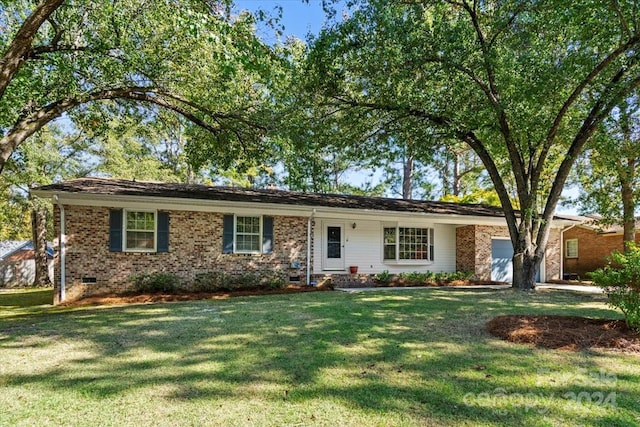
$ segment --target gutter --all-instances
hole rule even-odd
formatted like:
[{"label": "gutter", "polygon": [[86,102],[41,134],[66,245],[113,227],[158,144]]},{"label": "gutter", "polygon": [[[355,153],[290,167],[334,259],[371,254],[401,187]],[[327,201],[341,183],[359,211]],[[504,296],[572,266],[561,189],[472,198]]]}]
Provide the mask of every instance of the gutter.
[{"label": "gutter", "polygon": [[58,194],[54,194],[53,199],[55,203],[57,203],[60,210],[60,242],[59,240],[60,248],[60,272],[61,276],[60,283],[60,291],[59,302],[63,302],[66,298],[66,233],[65,214],[64,205],[60,202]]},{"label": "gutter", "polygon": [[306,266],[306,285],[308,286],[310,285],[310,281],[311,271],[310,273],[311,265],[311,236],[312,232],[311,228],[313,219],[316,213],[316,209],[314,208],[308,218],[307,227],[307,243]]}]

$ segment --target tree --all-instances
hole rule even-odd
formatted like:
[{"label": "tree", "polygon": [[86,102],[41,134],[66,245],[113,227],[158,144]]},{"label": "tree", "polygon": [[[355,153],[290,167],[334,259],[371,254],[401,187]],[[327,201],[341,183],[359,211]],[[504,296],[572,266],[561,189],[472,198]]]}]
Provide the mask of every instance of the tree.
[{"label": "tree", "polygon": [[[353,112],[382,112],[396,118],[410,117],[418,118],[444,135],[466,143],[480,158],[500,199],[514,250],[514,287],[531,290],[535,285],[535,273],[543,257],[554,212],[567,177],[580,152],[615,105],[640,84],[640,32],[635,3],[622,1],[577,3],[539,0],[519,1],[489,1],[451,0],[392,2],[372,0],[353,2],[352,15],[324,30],[314,42],[308,67],[309,82],[327,108]],[[516,191],[515,204],[510,196],[511,184]]]},{"label": "tree", "polygon": [[261,81],[270,71],[271,51],[254,37],[253,18],[249,14],[231,17],[224,1],[205,2],[184,0],[175,1],[165,0],[156,1],[130,0],[107,4],[93,0],[81,0],[65,3],[60,0],[43,0],[30,10],[30,2],[3,3],[0,10],[4,27],[0,41],[0,173],[13,152],[27,139],[48,123],[66,113],[80,114],[89,104],[101,101],[127,100],[151,111],[163,108],[181,115],[208,133],[208,141],[219,145],[240,146],[247,152],[265,130],[255,118],[260,116],[265,95]]},{"label": "tree", "polygon": [[[625,251],[630,244],[635,242],[636,224],[635,216],[640,206],[640,138],[640,112],[638,95],[634,94],[623,100],[620,105],[614,108],[611,115],[605,120],[578,162],[575,176],[581,190],[576,202],[583,213],[596,213],[602,216],[602,222],[606,224],[621,223],[623,227],[623,239]],[[614,197],[612,191],[616,187],[619,197]]]},{"label": "tree", "polygon": [[3,222],[3,228],[8,226],[16,233],[5,237],[26,239],[30,238],[33,242],[35,258],[35,285],[42,286],[49,284],[47,255],[46,250],[47,240],[52,237],[52,230],[47,230],[47,220],[52,214],[49,204],[30,196],[30,190],[37,186],[49,184],[56,180],[82,176],[88,174],[87,163],[87,141],[79,135],[68,135],[57,126],[49,126],[40,130],[28,141],[20,146],[9,162],[1,184],[2,192],[10,197],[0,202],[0,211],[7,212]]}]

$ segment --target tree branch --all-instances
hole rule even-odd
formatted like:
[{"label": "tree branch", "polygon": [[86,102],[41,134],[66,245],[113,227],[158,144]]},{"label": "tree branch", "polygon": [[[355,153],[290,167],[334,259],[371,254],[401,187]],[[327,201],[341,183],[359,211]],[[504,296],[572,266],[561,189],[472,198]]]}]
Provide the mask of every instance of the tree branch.
[{"label": "tree branch", "polygon": [[[215,126],[208,123],[189,110],[178,104],[164,98],[165,94],[158,92],[155,88],[145,87],[125,87],[119,88],[102,90],[83,95],[78,97],[59,100],[39,109],[23,118],[0,140],[0,174],[6,162],[16,148],[25,140],[51,121],[73,108],[92,101],[116,99],[127,99],[148,102],[175,112],[181,115],[193,123],[214,134],[219,134],[223,129],[222,125]],[[213,112],[206,112],[208,116],[214,120],[227,119],[238,119],[238,117],[224,114],[217,114]],[[237,129],[229,128],[232,132],[237,132]],[[177,96],[173,96],[174,100],[181,99]],[[243,123],[251,125],[246,119]]]},{"label": "tree branch", "polygon": [[[635,89],[640,86],[640,76],[638,76],[616,92],[606,104],[603,100],[598,101],[591,109],[588,115],[573,140],[559,168],[551,188],[543,214],[543,220],[550,220],[555,209],[565,183],[576,158],[586,143],[593,134],[598,126],[611,111],[619,101]],[[610,86],[615,86],[624,74],[624,69],[621,69],[612,79]]]},{"label": "tree branch", "polygon": [[2,99],[9,84],[28,56],[28,54],[32,48],[33,41],[37,32],[42,25],[58,7],[62,4],[64,0],[45,0],[35,8],[23,23],[0,60],[0,100]]}]

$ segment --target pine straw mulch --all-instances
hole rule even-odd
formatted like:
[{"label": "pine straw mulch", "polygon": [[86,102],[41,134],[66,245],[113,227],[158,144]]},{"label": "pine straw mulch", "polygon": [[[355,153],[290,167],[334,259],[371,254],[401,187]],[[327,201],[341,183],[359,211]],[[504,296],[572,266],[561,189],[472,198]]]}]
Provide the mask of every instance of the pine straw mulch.
[{"label": "pine straw mulch", "polygon": [[609,349],[623,352],[640,354],[640,333],[631,330],[626,324],[624,320],[595,319],[573,316],[535,315],[502,315],[490,320],[486,325],[487,330],[493,335],[508,341],[516,343],[527,343],[543,348],[577,351],[594,348]]},{"label": "pine straw mulch", "polygon": [[122,295],[114,294],[108,294],[88,297],[62,303],[61,306],[98,305],[131,304],[184,301],[188,301],[210,299],[226,299],[232,297],[243,296],[266,295],[285,294],[332,290],[332,288],[292,285],[288,285],[287,287],[279,289],[265,289],[259,288],[240,290],[228,292],[195,292],[173,293],[162,293],[126,294]]}]

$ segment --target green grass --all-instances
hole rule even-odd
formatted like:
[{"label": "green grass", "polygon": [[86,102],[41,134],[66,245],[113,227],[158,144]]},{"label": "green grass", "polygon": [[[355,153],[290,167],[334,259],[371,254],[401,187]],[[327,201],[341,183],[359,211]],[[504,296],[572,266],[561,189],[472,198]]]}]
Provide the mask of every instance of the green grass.
[{"label": "green grass", "polygon": [[[37,293],[0,293],[0,425],[286,425],[367,426],[410,425],[571,425],[634,426],[640,424],[640,357],[609,352],[570,352],[539,349],[500,341],[487,334],[483,324],[495,315],[511,313],[569,314],[596,317],[621,317],[607,307],[604,296],[555,292],[479,291],[434,289],[392,291],[352,294],[329,292],[252,297],[196,302],[65,309],[40,304]],[[18,303],[22,296],[32,305],[26,308]]]}]

